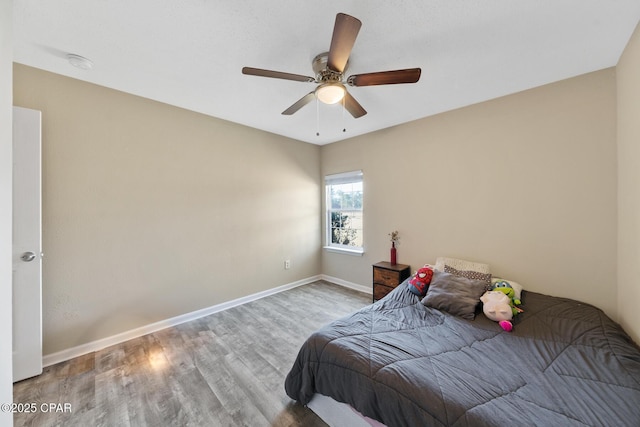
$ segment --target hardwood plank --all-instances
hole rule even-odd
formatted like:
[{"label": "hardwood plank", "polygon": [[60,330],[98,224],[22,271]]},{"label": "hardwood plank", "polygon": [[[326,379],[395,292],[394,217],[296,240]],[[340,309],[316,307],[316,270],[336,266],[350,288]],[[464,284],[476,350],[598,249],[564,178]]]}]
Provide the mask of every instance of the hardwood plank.
[{"label": "hardwood plank", "polygon": [[14,414],[14,426],[140,426],[161,425],[226,426],[319,427],[327,425],[310,410],[291,400],[284,392],[284,381],[301,345],[310,334],[328,322],[348,314],[370,303],[369,295],[321,281],[273,295],[199,319],[132,340],[46,368],[40,376],[14,384],[14,402],[22,402],[71,404],[71,411]]},{"label": "hardwood plank", "polygon": [[[236,373],[230,363],[235,356],[231,353],[224,355],[217,354],[199,348],[199,352],[201,356],[198,360],[198,368],[202,373],[208,384],[222,404],[225,411],[218,415],[228,417],[231,421],[226,425],[268,425],[267,419],[264,416],[256,407],[250,396],[236,377]],[[222,345],[218,340],[218,346]]]},{"label": "hardwood plank", "polygon": [[129,418],[128,406],[126,400],[121,398],[121,394],[124,382],[124,369],[119,367],[96,374],[95,378],[96,388],[95,396],[96,400],[96,426],[120,426],[127,427],[131,426]]}]

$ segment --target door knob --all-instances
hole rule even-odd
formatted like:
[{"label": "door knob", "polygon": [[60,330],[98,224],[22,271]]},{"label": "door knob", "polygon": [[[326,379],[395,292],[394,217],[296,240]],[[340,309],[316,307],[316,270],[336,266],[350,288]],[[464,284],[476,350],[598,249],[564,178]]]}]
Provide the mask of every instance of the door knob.
[{"label": "door knob", "polygon": [[36,254],[32,252],[25,252],[21,257],[21,259],[25,262],[29,262],[33,261],[36,257]]}]

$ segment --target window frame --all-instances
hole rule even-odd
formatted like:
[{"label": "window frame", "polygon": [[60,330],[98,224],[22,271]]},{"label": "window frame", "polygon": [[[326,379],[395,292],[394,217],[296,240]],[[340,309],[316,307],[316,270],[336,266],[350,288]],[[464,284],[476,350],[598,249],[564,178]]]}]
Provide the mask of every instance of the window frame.
[{"label": "window frame", "polygon": [[364,254],[364,224],[362,224],[361,230],[362,246],[346,245],[332,242],[332,212],[343,212],[347,211],[354,212],[359,212],[363,220],[364,216],[364,207],[363,200],[359,209],[354,209],[353,207],[336,209],[332,207],[331,192],[331,185],[355,183],[361,183],[362,187],[362,200],[364,197],[364,183],[362,170],[327,175],[324,177],[325,209],[325,244],[324,249],[330,252],[333,252],[360,256]]}]

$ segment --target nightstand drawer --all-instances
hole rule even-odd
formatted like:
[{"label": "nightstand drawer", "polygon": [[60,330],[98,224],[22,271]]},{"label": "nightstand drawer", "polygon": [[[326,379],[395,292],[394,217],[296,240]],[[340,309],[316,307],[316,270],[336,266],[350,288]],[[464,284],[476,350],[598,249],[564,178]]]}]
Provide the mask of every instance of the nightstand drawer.
[{"label": "nightstand drawer", "polygon": [[373,301],[380,300],[410,276],[410,266],[402,264],[391,264],[388,262],[380,262],[373,265]]},{"label": "nightstand drawer", "polygon": [[380,284],[389,286],[393,287],[397,286],[400,282],[400,271],[395,271],[378,268],[375,268],[373,274],[373,282],[376,284]]},{"label": "nightstand drawer", "polygon": [[384,297],[394,289],[396,288],[379,284],[374,284],[373,287],[373,297],[374,301],[382,299]]}]

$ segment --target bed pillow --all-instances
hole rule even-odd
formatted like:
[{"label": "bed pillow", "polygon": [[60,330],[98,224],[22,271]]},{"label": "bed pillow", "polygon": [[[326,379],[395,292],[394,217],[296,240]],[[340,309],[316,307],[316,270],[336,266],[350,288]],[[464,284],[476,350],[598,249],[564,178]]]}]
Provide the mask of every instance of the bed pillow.
[{"label": "bed pillow", "polygon": [[523,286],[518,283],[511,280],[509,280],[501,278],[493,278],[492,277],[491,282],[492,285],[500,281],[504,281],[508,283],[509,283],[514,290],[514,297],[517,299],[521,299],[521,295],[523,288]]},{"label": "bed pillow", "polygon": [[445,267],[446,265],[460,271],[474,271],[479,273],[488,274],[490,273],[490,268],[488,264],[473,262],[459,259],[443,257],[438,257],[436,260],[435,268],[441,271],[445,271]]},{"label": "bed pillow", "polygon": [[454,275],[464,277],[471,279],[484,281],[488,288],[492,283],[492,277],[490,273],[481,273],[476,271],[470,270],[459,270],[449,266],[450,265],[445,265],[444,272],[453,274]]},{"label": "bed pillow", "polygon": [[473,320],[475,317],[476,307],[480,302],[480,298],[486,290],[487,283],[480,280],[476,280],[436,270],[433,275],[431,282],[426,295],[421,301],[425,306],[435,308],[466,319]]}]

